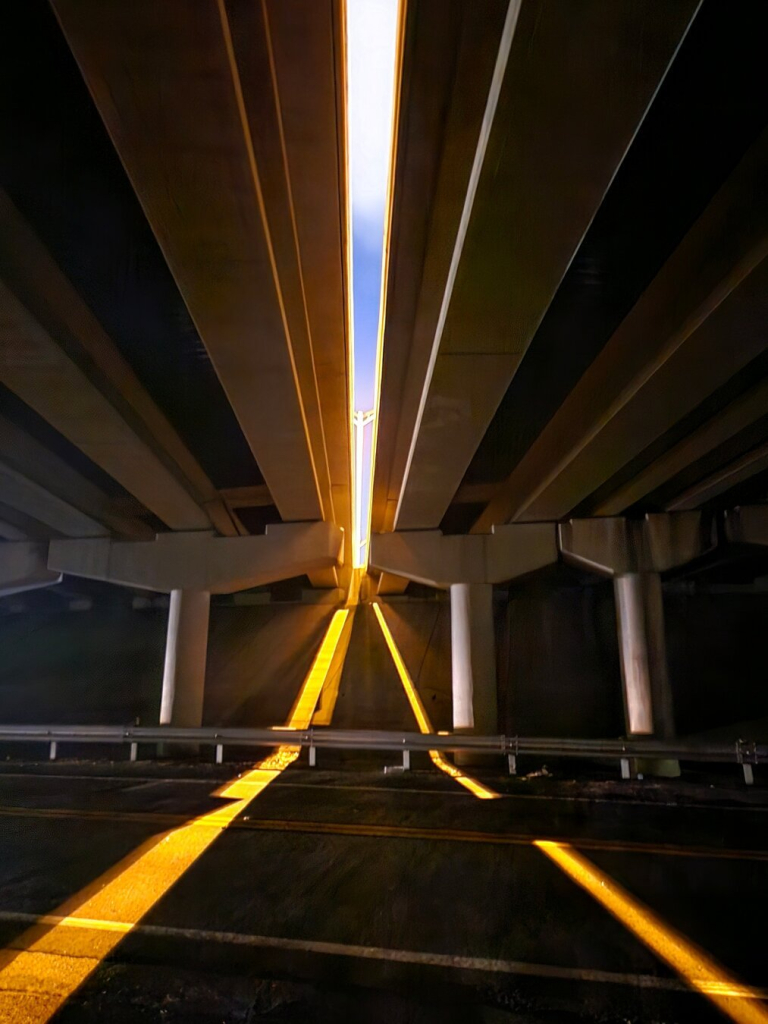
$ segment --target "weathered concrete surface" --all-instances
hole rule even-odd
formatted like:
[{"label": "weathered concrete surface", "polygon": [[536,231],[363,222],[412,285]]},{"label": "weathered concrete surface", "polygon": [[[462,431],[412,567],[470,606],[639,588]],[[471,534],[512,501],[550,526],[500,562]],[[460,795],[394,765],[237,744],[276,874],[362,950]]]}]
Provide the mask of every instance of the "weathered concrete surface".
[{"label": "weathered concrete surface", "polygon": [[[34,723],[129,724],[140,718],[142,724],[157,724],[159,714],[166,626],[169,611],[160,607],[133,611],[123,595],[96,601],[91,611],[78,613],[50,609],[0,617],[0,718],[7,723]],[[239,607],[212,604],[203,723],[255,727],[283,724],[316,651],[334,608],[327,605],[272,605]]]},{"label": "weathered concrete surface", "polygon": [[452,726],[451,669],[451,637],[450,606],[447,601],[409,601],[381,602],[385,618],[411,677],[420,695],[435,730],[450,730]]}]

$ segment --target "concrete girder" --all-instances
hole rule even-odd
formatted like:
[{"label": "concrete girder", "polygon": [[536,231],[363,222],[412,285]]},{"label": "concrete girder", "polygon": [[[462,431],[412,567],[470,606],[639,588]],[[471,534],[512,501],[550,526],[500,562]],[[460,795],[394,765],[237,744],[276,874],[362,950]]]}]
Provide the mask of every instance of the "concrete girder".
[{"label": "concrete girder", "polygon": [[746,453],[742,456],[699,481],[667,504],[669,511],[690,509],[720,496],[738,484],[768,469],[768,444],[763,444]]},{"label": "concrete girder", "polygon": [[534,571],[557,561],[558,556],[555,524],[522,524],[495,528],[488,536],[443,535],[440,531],[405,531],[372,535],[369,560],[372,568],[434,587],[444,589],[456,584],[502,583]]},{"label": "concrete girder", "polygon": [[[115,503],[98,487],[26,432],[4,417],[0,415],[0,461],[49,493],[119,536],[132,539],[151,539],[155,532],[142,521],[125,514],[115,507]],[[68,533],[55,520],[51,525],[57,532]],[[35,518],[34,511],[24,508],[23,512]],[[94,535],[90,530],[85,536]]]},{"label": "concrete girder", "polygon": [[[616,515],[637,502],[718,447],[763,417],[768,407],[768,379],[759,383],[670,449],[594,508],[593,514],[599,516]],[[761,469],[758,457],[748,458],[741,459],[679,495],[666,506],[671,511],[693,508]],[[768,450],[764,450],[762,454],[768,466]],[[740,475],[744,469],[745,477]]]},{"label": "concrete girder", "polygon": [[[477,520],[471,532],[485,532],[495,522],[562,519],[680,419],[766,348],[762,326],[768,314],[768,195],[768,130],[762,134],[696,222]],[[661,478],[682,458],[710,445],[718,430],[730,431],[728,424],[752,413],[745,395],[744,408],[716,426],[705,426],[687,443],[660,459]],[[598,507],[601,513],[622,511],[625,503],[620,491]],[[631,503],[649,490],[630,481],[626,502]],[[658,468],[638,476],[652,483]]]},{"label": "concrete girder", "polygon": [[662,513],[648,514],[641,520],[631,520],[621,517],[575,519],[559,524],[559,548],[566,561],[602,575],[614,577],[630,573],[663,572],[685,564],[715,547],[716,539],[714,523],[697,510],[678,513]]},{"label": "concrete girder", "polygon": [[29,516],[60,534],[71,537],[99,537],[108,536],[109,532],[105,526],[91,518],[14,469],[0,462],[0,493],[3,503]]},{"label": "concrete girder", "polygon": [[49,586],[61,582],[62,574],[49,569],[47,561],[48,550],[45,544],[26,542],[8,542],[0,544],[0,597],[8,596],[20,592]]},{"label": "concrete girder", "polygon": [[[581,0],[578,19],[573,19],[570,5],[553,0],[533,4],[510,3],[479,137],[472,141],[474,162],[447,278],[440,283],[439,314],[431,344],[431,354],[411,435],[394,526],[398,530],[438,526],[572,259],[654,97],[699,4],[694,1],[672,5],[606,4],[599,0]],[[562,87],[552,87],[554,72]]]},{"label": "concrete girder", "polygon": [[375,463],[371,501],[371,531],[393,531],[396,510],[440,308],[441,286],[449,274],[452,248],[460,224],[464,199],[471,175],[475,141],[479,134],[508,4],[506,0],[485,0],[481,18],[467,0],[410,0],[404,7],[398,70],[399,95],[395,113],[394,160],[386,273],[384,331],[381,358],[381,396],[376,423]]},{"label": "concrete girder", "polygon": [[[0,190],[0,380],[4,384],[172,529],[206,529],[213,522],[221,529],[217,505],[224,509],[212,485],[84,302],[7,197]],[[204,504],[214,512],[210,517],[200,508]]]},{"label": "concrete girder", "polygon": [[749,506],[741,506],[727,512],[725,518],[725,537],[732,543],[739,543],[763,546],[768,546],[768,505],[753,505]]},{"label": "concrete girder", "polygon": [[[339,4],[331,0],[302,4],[298,18],[294,1],[279,5],[140,0],[128,4],[98,0],[55,0],[53,7],[283,520],[339,520],[334,515],[334,484],[349,498],[349,424],[337,407],[340,390],[348,397],[344,185],[340,178],[343,106],[338,105],[342,29]],[[312,139],[328,136],[319,154],[312,150]],[[321,251],[303,249],[310,231]],[[328,452],[337,445],[332,462],[339,475],[331,479]],[[330,395],[320,394],[328,375],[334,377]]]},{"label": "concrete girder", "polygon": [[48,567],[58,572],[144,589],[165,592],[181,590],[229,593],[336,566],[343,557],[343,530],[330,524],[318,523],[268,525],[265,535],[227,538],[216,537],[209,533],[161,533],[153,542],[131,542],[108,539],[52,541],[49,546]]}]

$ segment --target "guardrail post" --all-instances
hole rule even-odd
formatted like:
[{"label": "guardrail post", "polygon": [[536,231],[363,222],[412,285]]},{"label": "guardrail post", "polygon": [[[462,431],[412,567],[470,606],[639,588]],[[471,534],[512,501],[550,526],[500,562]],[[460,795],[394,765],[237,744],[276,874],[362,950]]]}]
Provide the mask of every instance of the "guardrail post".
[{"label": "guardrail post", "polygon": [[57,741],[54,740],[50,742],[49,753],[49,760],[55,760],[57,755]]},{"label": "guardrail post", "polygon": [[137,760],[138,742],[131,742],[130,747],[130,751],[129,758],[131,762],[135,762]]}]

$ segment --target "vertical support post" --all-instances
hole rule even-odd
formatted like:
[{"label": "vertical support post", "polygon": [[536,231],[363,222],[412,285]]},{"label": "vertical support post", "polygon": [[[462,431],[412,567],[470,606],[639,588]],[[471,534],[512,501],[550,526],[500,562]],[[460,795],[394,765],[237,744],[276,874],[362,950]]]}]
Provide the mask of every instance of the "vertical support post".
[{"label": "vertical support post", "polygon": [[49,754],[49,760],[55,760],[57,756],[57,741],[50,741]]},{"label": "vertical support post", "polygon": [[493,736],[498,730],[495,653],[492,595],[492,585],[485,583],[474,584],[458,583],[450,585],[453,718],[454,730]]},{"label": "vertical support post", "polygon": [[131,742],[130,747],[130,751],[129,758],[131,762],[135,762],[137,759],[138,742]]},{"label": "vertical support post", "polygon": [[[665,739],[674,737],[674,710],[667,666],[662,593],[660,575],[655,572],[633,572],[615,576],[614,583],[627,735],[634,736],[644,735]],[[658,760],[644,767],[654,774],[678,776],[679,763],[671,760]]]},{"label": "vertical support post", "polygon": [[199,727],[202,723],[203,705],[210,605],[210,593],[206,591],[188,590],[173,590],[171,594],[160,715],[160,724],[181,727]]}]

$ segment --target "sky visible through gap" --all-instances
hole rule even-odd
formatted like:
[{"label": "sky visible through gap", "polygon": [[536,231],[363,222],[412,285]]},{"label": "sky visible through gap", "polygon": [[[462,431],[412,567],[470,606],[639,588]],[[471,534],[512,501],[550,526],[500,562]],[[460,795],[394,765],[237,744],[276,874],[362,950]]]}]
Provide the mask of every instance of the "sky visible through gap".
[{"label": "sky visible through gap", "polygon": [[[392,127],[398,1],[394,0],[347,0],[348,120],[352,234],[352,275],[354,322],[354,409],[373,410],[375,399],[376,356],[379,316],[384,227]],[[370,476],[370,447],[372,427],[365,430],[366,439],[363,475],[363,502],[361,535],[365,537]]]}]

